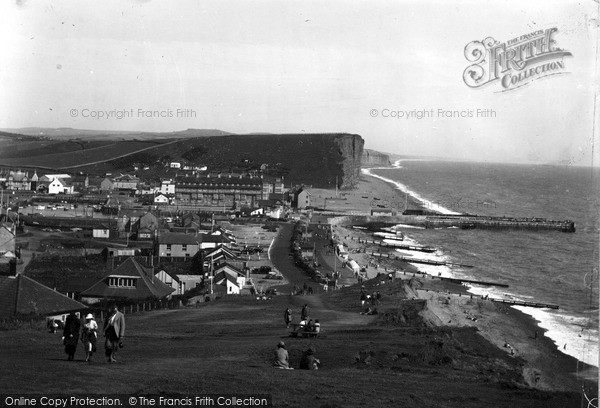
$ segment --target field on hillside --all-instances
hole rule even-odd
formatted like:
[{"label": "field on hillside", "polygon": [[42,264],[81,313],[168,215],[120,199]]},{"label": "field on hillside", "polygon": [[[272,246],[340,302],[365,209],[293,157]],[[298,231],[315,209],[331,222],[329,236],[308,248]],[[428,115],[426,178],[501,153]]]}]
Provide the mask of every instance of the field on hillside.
[{"label": "field on hillside", "polygon": [[82,143],[66,142],[53,142],[41,141],[39,142],[28,142],[24,148],[14,152],[8,151],[0,155],[0,164],[8,166],[37,167],[64,169],[112,160],[120,156],[134,153],[144,149],[150,149],[161,146],[163,141],[133,141],[105,142],[99,141]]},{"label": "field on hillside", "polygon": [[[528,388],[522,381],[522,359],[510,357],[478,335],[473,328],[428,328],[417,311],[423,306],[423,301],[403,303],[400,291],[396,295],[391,283],[383,298],[382,309],[386,303],[392,310],[378,316],[363,316],[358,313],[357,288],[347,288],[330,295],[298,296],[277,296],[265,302],[249,297],[228,297],[187,309],[163,310],[127,315],[127,333],[116,363],[107,363],[100,351],[90,363],[83,362],[83,350],[78,350],[74,363],[66,361],[59,334],[51,334],[41,327],[0,332],[0,367],[4,393],[15,394],[64,393],[68,383],[68,393],[88,395],[99,393],[172,396],[176,395],[236,394],[271,395],[274,407],[516,407],[579,407],[580,397],[577,392],[545,392]],[[323,333],[319,339],[291,338],[283,322],[283,311],[290,306],[297,323],[301,306],[306,303],[311,307],[311,318],[321,319]],[[274,350],[280,339],[286,342],[293,370],[279,370],[271,367]],[[320,371],[298,370],[301,354],[310,344],[321,361]],[[401,313],[394,308],[403,304]]]},{"label": "field on hillside", "polygon": [[93,149],[104,146],[110,145],[115,143],[101,140],[91,141],[71,140],[69,141],[59,142],[52,140],[41,140],[37,141],[8,141],[0,142],[0,159],[19,158],[32,158],[38,156],[44,156],[50,154],[69,153]]}]

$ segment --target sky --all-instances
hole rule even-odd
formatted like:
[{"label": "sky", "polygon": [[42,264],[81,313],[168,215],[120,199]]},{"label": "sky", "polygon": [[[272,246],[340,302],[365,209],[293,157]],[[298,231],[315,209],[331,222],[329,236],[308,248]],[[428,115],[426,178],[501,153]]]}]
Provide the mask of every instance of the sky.
[{"label": "sky", "polygon": [[[598,120],[594,114],[599,76],[597,49],[600,3],[592,0],[508,1],[208,1],[168,0],[91,2],[86,0],[44,1],[19,0],[0,3],[0,128],[38,127],[170,132],[190,128],[223,130],[236,133],[270,132],[277,133],[349,132],[362,135],[366,148],[404,155],[420,155],[493,162],[559,163],[577,165],[599,165]],[[563,65],[551,75],[506,91],[498,81],[476,88],[468,87],[462,75],[471,64],[464,55],[467,44],[491,37],[501,44],[524,35],[554,28],[554,46],[572,54],[558,59]]]}]

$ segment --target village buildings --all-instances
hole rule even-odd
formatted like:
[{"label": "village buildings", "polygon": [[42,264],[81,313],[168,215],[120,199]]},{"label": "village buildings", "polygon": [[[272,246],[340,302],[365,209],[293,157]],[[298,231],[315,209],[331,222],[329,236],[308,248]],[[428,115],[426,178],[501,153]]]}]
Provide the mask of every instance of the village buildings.
[{"label": "village buildings", "polygon": [[48,187],[47,194],[74,194],[74,187],[71,181],[67,178],[63,178],[53,177],[49,184],[48,183]]},{"label": "village buildings", "polygon": [[247,205],[254,207],[258,200],[263,198],[263,185],[262,180],[258,177],[239,175],[209,174],[205,176],[188,176],[178,177],[174,180],[175,188],[175,197],[179,202],[205,205],[222,206],[226,208],[231,208],[238,205]]},{"label": "village buildings", "polygon": [[190,234],[161,233],[158,238],[158,254],[159,260],[166,260],[170,261],[179,260],[184,260],[193,257],[199,250],[200,246],[195,236]]},{"label": "village buildings", "polygon": [[[38,171],[25,171],[15,170],[0,172],[0,187],[16,192],[27,191],[38,200],[48,199],[47,203],[40,201],[23,215],[39,216],[32,225],[33,217],[27,220],[27,225],[67,233],[96,244],[105,242],[106,248],[102,251],[106,264],[95,277],[77,277],[67,280],[45,277],[35,282],[69,299],[82,301],[70,305],[75,309],[111,299],[137,301],[168,298],[174,295],[183,295],[191,289],[210,284],[211,292],[222,295],[235,295],[253,293],[254,287],[247,265],[248,255],[240,256],[240,249],[232,232],[218,226],[219,222],[237,217],[253,215],[273,219],[284,219],[290,214],[292,204],[301,210],[310,207],[310,192],[304,187],[297,187],[288,193],[282,177],[263,176],[257,171],[246,173],[200,173],[192,168],[172,162],[170,177],[162,180],[144,180],[135,175],[45,174],[38,176]],[[14,230],[0,225],[0,257],[6,260],[18,258]],[[83,256],[92,249],[83,247],[70,252],[63,248],[64,256]],[[180,266],[190,262],[198,265],[192,270],[182,270]],[[49,208],[62,211],[43,215]],[[148,204],[140,205],[143,192]],[[104,213],[95,217],[91,209]],[[183,211],[172,208],[176,206],[188,207]],[[69,310],[55,309],[51,312],[62,313]],[[219,209],[218,215],[210,208]],[[195,205],[203,210],[193,210]],[[79,212],[73,211],[79,205]]]},{"label": "village buildings", "polygon": [[303,186],[293,192],[292,207],[299,209],[305,209],[311,206],[311,193]]}]

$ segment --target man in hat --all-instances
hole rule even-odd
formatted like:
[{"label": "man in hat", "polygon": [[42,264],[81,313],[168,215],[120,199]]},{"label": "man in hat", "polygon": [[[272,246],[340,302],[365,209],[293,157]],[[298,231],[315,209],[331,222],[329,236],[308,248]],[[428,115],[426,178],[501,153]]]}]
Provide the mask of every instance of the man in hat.
[{"label": "man in hat", "polygon": [[103,331],[106,339],[105,342],[105,352],[109,362],[116,362],[116,353],[118,348],[122,346],[122,341],[124,336],[125,326],[125,319],[123,313],[119,312],[117,305],[115,304],[110,308],[111,313],[104,322],[104,327]]},{"label": "man in hat", "polygon": [[294,369],[289,366],[289,356],[284,342],[280,341],[277,346],[277,348],[275,351],[275,356],[274,367],[281,369]]}]

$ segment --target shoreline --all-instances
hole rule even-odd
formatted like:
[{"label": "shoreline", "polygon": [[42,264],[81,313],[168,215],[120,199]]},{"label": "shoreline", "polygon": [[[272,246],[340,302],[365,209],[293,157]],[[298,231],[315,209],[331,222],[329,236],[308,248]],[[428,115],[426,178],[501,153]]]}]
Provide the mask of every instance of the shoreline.
[{"label": "shoreline", "polygon": [[[534,316],[516,308],[490,301],[484,302],[477,301],[470,305],[464,303],[449,304],[444,307],[437,307],[440,303],[436,301],[442,294],[431,292],[418,293],[419,297],[427,299],[434,312],[445,325],[449,321],[458,326],[472,325],[477,327],[481,335],[497,347],[509,353],[513,349],[516,356],[521,357],[527,362],[523,368],[523,374],[530,385],[539,389],[554,390],[567,388],[573,390],[581,387],[582,382],[596,382],[598,377],[598,367],[586,363],[567,353],[551,338],[546,335],[550,331],[541,326]],[[362,183],[353,195],[363,197],[370,194],[386,197],[391,195],[397,199],[403,198],[406,193],[410,194],[410,190],[403,192],[397,183],[388,182],[385,178],[371,175],[369,171],[362,171]],[[358,244],[356,237],[373,239],[363,231],[336,226],[337,233],[345,244],[349,244],[350,257],[356,260],[361,266],[369,262],[370,255],[364,253],[352,254],[352,249],[365,248],[369,245]],[[469,299],[471,287],[445,282],[436,285],[441,292],[450,291],[454,292],[461,291],[465,294],[463,300]],[[368,267],[367,275],[370,279],[382,271],[378,268]],[[482,315],[475,323],[463,317],[473,315],[475,309]],[[430,280],[425,276],[419,278],[429,284]],[[449,275],[456,277],[448,266]],[[411,264],[406,264],[401,268],[411,272],[406,266]],[[373,247],[367,251],[379,251]],[[349,236],[355,237],[355,241],[348,239]],[[414,253],[416,259],[422,254]],[[410,229],[405,232],[410,238]],[[409,199],[416,201],[412,194]],[[369,209],[362,209],[366,214]],[[427,245],[426,241],[418,244]],[[417,267],[423,271],[427,268]],[[503,347],[508,343],[511,347]],[[535,332],[539,333],[536,340]]]},{"label": "shoreline", "polygon": [[[588,361],[584,361],[585,357],[590,355],[589,351],[585,354],[587,343],[582,341],[578,343],[578,348],[569,347],[567,352],[563,347],[566,344],[564,336],[558,336],[556,330],[551,329],[552,325],[556,326],[555,321],[559,319],[553,313],[539,312],[535,313],[535,310],[528,314],[527,309],[523,310],[515,308],[535,319],[537,325],[546,332],[550,332],[555,336],[551,337],[557,350],[562,353],[570,356],[586,364],[595,366],[597,369],[599,364],[598,355],[592,356]],[[392,167],[374,167],[362,170],[363,174],[383,182],[391,189],[403,191],[402,188],[405,188],[409,195],[413,192],[402,184],[390,179],[380,176],[371,174],[370,170],[381,169],[386,169],[401,168],[401,162],[406,160],[401,159],[395,161]],[[479,290],[479,288],[471,287],[470,292],[477,294],[482,294],[485,290]],[[418,200],[418,194],[411,195],[411,199]],[[546,313],[546,316],[540,316],[541,313]],[[427,199],[424,208],[427,208]],[[575,354],[573,350],[579,350]],[[425,245],[428,243],[419,243]],[[451,272],[451,268],[447,270]]]}]

